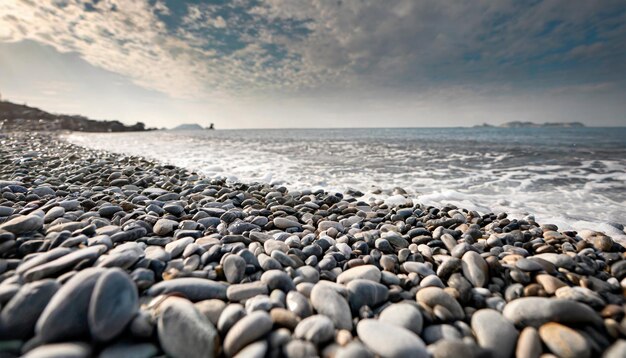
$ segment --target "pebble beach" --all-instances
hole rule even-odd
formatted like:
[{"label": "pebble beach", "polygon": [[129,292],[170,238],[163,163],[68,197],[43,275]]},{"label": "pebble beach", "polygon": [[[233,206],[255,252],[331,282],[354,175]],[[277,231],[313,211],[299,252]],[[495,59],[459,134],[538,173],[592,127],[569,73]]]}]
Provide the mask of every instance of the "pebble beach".
[{"label": "pebble beach", "polygon": [[[532,215],[521,219],[448,205],[435,207],[419,203],[392,205],[379,198],[314,190],[290,190],[280,185],[229,182],[149,159],[84,148],[62,140],[55,133],[0,133],[0,357],[462,357],[626,357],[626,249],[621,242],[602,232],[561,230],[557,225],[536,222]],[[394,195],[407,193],[399,187]]]}]

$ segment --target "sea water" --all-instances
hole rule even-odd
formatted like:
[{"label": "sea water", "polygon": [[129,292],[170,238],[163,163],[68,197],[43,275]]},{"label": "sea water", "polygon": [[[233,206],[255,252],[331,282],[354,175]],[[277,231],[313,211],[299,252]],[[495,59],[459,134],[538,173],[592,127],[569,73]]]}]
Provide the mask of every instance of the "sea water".
[{"label": "sea water", "polygon": [[93,134],[73,133],[65,137],[71,142],[86,147],[145,157],[188,168],[212,177],[225,177],[232,181],[265,182],[283,185],[291,189],[320,188],[330,191],[358,190],[365,194],[364,199],[375,197],[394,201],[393,188],[402,187],[414,200],[430,205],[452,204],[481,212],[506,212],[515,218],[533,214],[539,223],[555,223],[562,229],[594,229],[625,238],[624,233],[616,223],[626,224],[626,128],[428,128],[352,129],[282,129],[171,131]]}]

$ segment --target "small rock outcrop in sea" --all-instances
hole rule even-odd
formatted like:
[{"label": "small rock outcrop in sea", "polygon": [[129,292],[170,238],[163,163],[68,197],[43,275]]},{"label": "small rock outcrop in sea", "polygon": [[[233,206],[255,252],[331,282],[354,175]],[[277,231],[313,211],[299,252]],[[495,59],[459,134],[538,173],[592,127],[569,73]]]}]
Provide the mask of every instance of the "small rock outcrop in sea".
[{"label": "small rock outcrop in sea", "polygon": [[367,200],[316,190],[290,191],[283,187],[209,179],[183,169],[141,159],[79,148],[47,134],[0,134],[0,356],[53,357],[303,357],[538,357],[543,354],[560,357],[626,357],[626,249],[603,233],[562,231],[555,225],[536,223],[532,216],[517,221],[504,214],[482,214],[453,206],[431,207],[420,204],[389,206],[382,200]]}]

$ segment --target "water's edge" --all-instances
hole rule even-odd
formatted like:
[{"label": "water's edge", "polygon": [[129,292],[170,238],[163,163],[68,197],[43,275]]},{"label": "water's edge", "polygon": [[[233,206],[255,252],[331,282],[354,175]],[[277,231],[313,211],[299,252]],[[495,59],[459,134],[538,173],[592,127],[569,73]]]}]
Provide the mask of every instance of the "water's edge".
[{"label": "water's edge", "polygon": [[537,155],[534,148],[528,149],[523,143],[505,147],[498,143],[479,142],[461,148],[429,143],[412,143],[409,137],[400,145],[386,139],[384,133],[371,137],[359,132],[352,138],[340,138],[336,131],[320,132],[332,138],[311,138],[306,142],[300,137],[308,131],[280,131],[280,139],[270,131],[249,132],[173,133],[168,131],[145,133],[100,134],[70,133],[61,137],[67,141],[88,148],[105,150],[121,154],[141,156],[196,171],[209,177],[226,177],[233,181],[281,184],[294,190],[322,188],[327,191],[342,192],[358,190],[365,194],[361,199],[386,199],[389,203],[406,200],[401,196],[394,196],[394,187],[403,187],[410,198],[426,205],[441,206],[448,204],[480,212],[507,212],[512,218],[521,218],[531,213],[540,222],[554,223],[564,230],[596,230],[626,240],[626,236],[616,223],[622,223],[626,204],[619,195],[619,189],[626,181],[626,162],[614,158],[613,148],[602,149],[606,160],[595,160],[582,148],[568,161],[546,165],[543,161],[533,165],[533,157],[552,150],[549,146]]}]

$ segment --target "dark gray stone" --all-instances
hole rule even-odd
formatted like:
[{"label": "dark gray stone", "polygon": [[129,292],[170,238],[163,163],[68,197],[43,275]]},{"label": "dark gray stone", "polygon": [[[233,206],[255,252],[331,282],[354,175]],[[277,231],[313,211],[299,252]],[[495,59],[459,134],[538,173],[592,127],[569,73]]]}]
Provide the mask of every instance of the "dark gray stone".
[{"label": "dark gray stone", "polygon": [[0,336],[5,338],[22,339],[30,338],[34,334],[34,330],[37,320],[50,300],[61,286],[54,280],[49,279],[28,283],[21,287],[17,293],[7,304],[0,315]]},{"label": "dark gray stone", "polygon": [[58,290],[44,310],[38,320],[35,327],[35,332],[42,343],[52,342],[84,338],[89,336],[88,314],[89,306],[93,291],[97,281],[106,270],[101,268],[88,268],[77,273]]},{"label": "dark gray stone", "polygon": [[226,300],[226,294],[227,286],[222,283],[210,280],[199,278],[184,277],[166,281],[162,281],[154,285],[145,292],[149,296],[155,296],[163,294],[176,293],[180,293],[193,302],[209,299],[217,299]]},{"label": "dark gray stone", "polygon": [[107,270],[97,281],[90,301],[88,318],[90,331],[93,338],[99,341],[108,341],[119,335],[124,329],[134,316],[138,309],[138,295],[136,286],[127,273],[117,268]]}]

